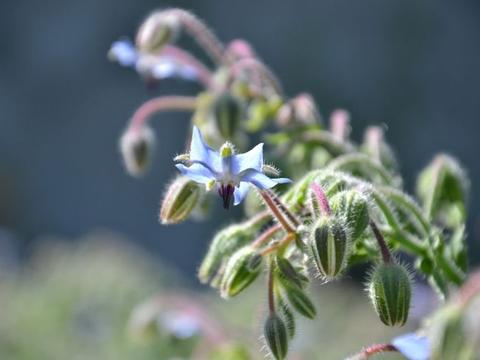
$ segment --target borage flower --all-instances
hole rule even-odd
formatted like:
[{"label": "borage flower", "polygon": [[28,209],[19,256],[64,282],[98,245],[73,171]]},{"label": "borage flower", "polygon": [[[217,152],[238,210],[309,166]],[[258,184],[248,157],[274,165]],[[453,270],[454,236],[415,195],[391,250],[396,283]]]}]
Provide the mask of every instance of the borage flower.
[{"label": "borage flower", "polygon": [[191,65],[181,61],[181,59],[165,54],[155,55],[139,52],[130,40],[123,39],[113,43],[109,51],[108,55],[111,60],[117,62],[122,66],[134,68],[140,75],[147,79],[154,80],[158,80],[170,78],[179,78],[179,79],[195,81],[198,79],[198,73],[196,68]]},{"label": "borage flower", "polygon": [[215,151],[206,145],[198,128],[194,126],[190,148],[190,152],[186,158],[177,157],[176,159],[184,162],[186,164],[176,164],[177,169],[184,175],[199,183],[205,184],[208,190],[216,186],[219,194],[222,197],[224,209],[228,209],[233,199],[234,205],[238,205],[245,197],[251,184],[260,189],[269,189],[279,184],[292,182],[286,178],[270,178],[263,173],[263,143],[257,145],[248,152],[241,154],[235,154],[233,145],[227,142],[221,147],[219,151]]}]

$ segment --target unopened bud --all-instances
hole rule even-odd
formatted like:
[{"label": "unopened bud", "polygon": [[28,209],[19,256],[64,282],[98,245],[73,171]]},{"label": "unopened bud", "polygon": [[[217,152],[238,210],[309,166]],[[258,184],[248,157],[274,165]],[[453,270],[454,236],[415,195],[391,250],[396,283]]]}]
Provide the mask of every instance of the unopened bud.
[{"label": "unopened bud", "polygon": [[295,286],[284,286],[285,293],[292,307],[299,313],[307,318],[312,319],[316,316],[316,311],[315,306],[303,290]]},{"label": "unopened bud", "polygon": [[162,47],[168,43],[174,42],[178,35],[181,25],[178,17],[174,14],[159,11],[152,14],[145,20],[138,30],[136,38],[136,46],[140,51],[148,53],[154,53],[159,51]]},{"label": "unopened bud", "polygon": [[297,96],[286,103],[279,109],[277,116],[277,123],[281,126],[286,126],[296,124],[306,125],[311,124],[315,124],[320,122],[320,116],[314,100],[310,94],[302,93]]},{"label": "unopened bud", "polygon": [[388,326],[402,326],[407,322],[410,305],[411,293],[411,282],[409,273],[403,266],[393,263],[385,263],[377,266],[373,271],[370,278],[368,289],[370,298],[377,313],[381,321]]},{"label": "unopened bud", "polygon": [[338,276],[346,267],[350,251],[350,248],[345,224],[341,221],[335,218],[329,217],[321,217],[312,227],[309,239],[307,244],[310,256],[314,263],[321,277],[326,280],[330,280]]},{"label": "unopened bud", "polygon": [[206,256],[205,257],[200,266],[198,274],[199,280],[203,283],[207,283],[215,278],[217,279],[223,275],[226,261],[231,257],[233,253],[252,240],[254,236],[256,229],[249,228],[242,224],[228,226],[217,233],[212,241]]},{"label": "unopened bud", "polygon": [[201,188],[197,183],[184,176],[179,176],[170,184],[162,203],[159,219],[162,224],[175,224],[186,220],[190,215],[192,211],[197,204],[201,194]]},{"label": "unopened bud", "polygon": [[462,225],[466,218],[466,204],[470,186],[468,177],[465,171],[456,159],[446,154],[440,154],[422,171],[417,181],[417,192],[424,205],[430,212],[431,216],[440,218],[442,222],[452,227],[456,227]]},{"label": "unopened bud", "polygon": [[243,290],[255,280],[261,271],[262,256],[249,246],[247,246],[237,251],[227,262],[224,275],[221,286],[221,295],[226,298],[234,296]]},{"label": "unopened bud", "polygon": [[227,92],[225,92],[216,98],[213,105],[213,115],[219,134],[226,139],[232,139],[236,133],[244,115],[243,107],[239,99]]},{"label": "unopened bud", "polygon": [[290,340],[294,337],[296,329],[295,317],[291,309],[284,299],[280,296],[277,297],[277,301],[278,313],[279,315],[283,321],[287,329],[287,333]]},{"label": "unopened bud", "polygon": [[398,169],[398,165],[397,160],[393,151],[389,145],[385,141],[384,131],[381,127],[377,126],[371,126],[366,129],[364,138],[364,142],[361,147],[362,151],[374,159],[378,161],[389,170],[395,171]]},{"label": "unopened bud", "polygon": [[130,128],[123,134],[120,140],[120,148],[123,158],[125,166],[129,174],[133,176],[140,176],[144,174],[150,165],[152,155],[155,144],[155,136],[152,130],[146,126],[142,126],[141,128],[135,129]]},{"label": "unopened bud", "polygon": [[304,288],[308,283],[308,277],[307,277],[294,267],[288,259],[281,257],[276,257],[276,263],[278,270],[278,276],[281,283],[291,285],[289,286],[294,286],[300,289]]},{"label": "unopened bud", "polygon": [[265,323],[264,330],[264,334],[266,342],[271,352],[275,359],[280,360],[285,359],[288,351],[288,334],[287,329],[285,324],[279,316],[275,314],[271,314],[268,318]]},{"label": "unopened bud", "polygon": [[357,239],[364,231],[368,225],[369,221],[368,203],[367,199],[361,192],[354,190],[340,192],[333,196],[330,201],[330,205],[334,213],[338,216],[344,217],[346,223],[349,229],[350,235],[353,241]]}]

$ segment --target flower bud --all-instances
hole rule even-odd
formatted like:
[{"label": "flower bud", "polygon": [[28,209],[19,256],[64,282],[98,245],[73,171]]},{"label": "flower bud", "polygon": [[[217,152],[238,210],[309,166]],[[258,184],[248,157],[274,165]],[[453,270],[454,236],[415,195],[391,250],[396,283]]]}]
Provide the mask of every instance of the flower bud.
[{"label": "flower bud", "polygon": [[358,191],[354,190],[347,191],[343,191],[338,193],[330,199],[330,205],[334,213],[338,216],[343,216],[349,229],[352,240],[356,240],[364,231],[368,225],[369,221],[368,202],[365,196]]},{"label": "flower bud", "polygon": [[213,105],[213,117],[219,133],[224,139],[232,139],[236,133],[238,129],[243,116],[243,107],[239,99],[228,92],[225,92],[216,98]]},{"label": "flower bud", "polygon": [[366,129],[364,138],[364,142],[361,147],[361,151],[365,153],[371,157],[377,160],[387,169],[393,171],[398,171],[398,163],[393,151],[390,146],[386,143],[384,135],[384,131],[381,127],[375,126],[371,126]]},{"label": "flower bud", "polygon": [[285,103],[279,110],[277,116],[277,123],[282,127],[296,124],[307,125],[320,123],[321,119],[314,100],[310,94],[302,93]]},{"label": "flower bud", "polygon": [[300,289],[304,288],[308,282],[308,278],[295,268],[290,262],[290,261],[282,257],[276,257],[276,263],[278,270],[278,277],[281,283],[290,284],[290,286],[294,286]]},{"label": "flower bud", "polygon": [[286,327],[289,339],[292,339],[294,337],[296,329],[295,318],[293,313],[289,306],[281,296],[277,296],[277,302],[278,312]]},{"label": "flower bud", "polygon": [[263,258],[252,247],[248,246],[237,251],[227,262],[221,286],[221,293],[222,297],[226,298],[234,296],[243,290],[255,280],[261,271],[261,266]]},{"label": "flower bud", "polygon": [[140,51],[148,53],[154,53],[159,51],[165,45],[174,41],[177,37],[180,30],[180,21],[176,15],[159,11],[152,14],[145,20],[138,30],[136,38],[136,46]]},{"label": "flower bud", "polygon": [[285,358],[288,351],[288,336],[287,329],[284,323],[280,317],[275,314],[271,314],[266,321],[264,327],[264,334],[266,342],[272,354],[277,360],[281,360]]},{"label": "flower bud", "polygon": [[123,158],[125,166],[129,174],[133,176],[140,176],[144,174],[150,165],[153,149],[155,145],[155,136],[152,130],[146,126],[142,126],[141,128],[135,129],[130,128],[123,134],[120,140],[120,148]]},{"label": "flower bud", "polygon": [[322,217],[313,225],[307,245],[311,259],[312,259],[321,277],[327,280],[333,279],[341,273],[346,267],[350,251],[347,234],[345,230],[345,225],[338,219],[330,217]]},{"label": "flower bud", "polygon": [[377,266],[373,271],[370,278],[368,289],[370,298],[377,313],[383,323],[388,326],[402,326],[407,322],[410,305],[411,293],[411,282],[409,273],[403,266],[392,263],[385,263]]},{"label": "flower bud", "polygon": [[284,290],[289,302],[294,309],[299,313],[307,318],[312,319],[316,316],[316,310],[314,305],[307,295],[305,294],[303,290],[297,287],[289,285],[291,286],[283,286]]},{"label": "flower bud", "polygon": [[425,208],[430,212],[432,217],[435,217],[449,226],[454,227],[461,226],[466,218],[466,203],[468,198],[470,186],[468,176],[462,167],[456,159],[446,154],[439,154],[421,173],[417,181],[417,194],[423,203]]},{"label": "flower bud", "polygon": [[171,183],[162,202],[159,219],[162,224],[174,224],[182,222],[187,219],[198,202],[201,194],[201,188],[197,183],[184,176],[179,176]]},{"label": "flower bud", "polygon": [[221,278],[227,261],[233,253],[252,240],[257,229],[251,227],[247,227],[243,224],[242,224],[228,226],[217,233],[212,241],[206,256],[205,257],[200,266],[198,274],[199,280],[203,283],[207,283],[216,278]]}]

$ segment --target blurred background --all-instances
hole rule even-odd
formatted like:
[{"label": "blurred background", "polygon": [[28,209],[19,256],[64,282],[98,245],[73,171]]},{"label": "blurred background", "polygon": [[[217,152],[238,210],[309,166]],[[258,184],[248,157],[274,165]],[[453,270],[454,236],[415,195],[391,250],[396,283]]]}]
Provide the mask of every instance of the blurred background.
[{"label": "blurred background", "polygon": [[[359,141],[364,128],[371,124],[385,124],[388,138],[396,150],[408,189],[412,192],[415,176],[437,151],[445,151],[459,158],[469,172],[472,182],[469,231],[471,263],[478,263],[480,228],[480,164],[479,160],[480,106],[477,89],[480,83],[480,2],[473,0],[451,1],[377,0],[265,1],[249,3],[229,0],[215,1],[175,1],[51,0],[47,2],[2,0],[0,6],[0,264],[4,272],[26,268],[34,275],[39,264],[39,281],[28,277],[4,281],[12,292],[32,299],[42,297],[30,284],[50,281],[50,266],[67,278],[69,263],[86,252],[97,253],[96,246],[105,250],[105,261],[110,261],[109,248],[135,257],[130,266],[138,272],[119,294],[132,297],[119,309],[121,313],[165,284],[162,280],[165,273],[175,273],[174,283],[198,289],[195,272],[218,224],[231,222],[231,216],[218,211],[214,220],[168,227],[161,227],[157,219],[160,200],[166,184],[176,173],[171,160],[173,155],[182,150],[189,119],[185,114],[163,114],[154,120],[158,143],[154,166],[146,178],[132,179],[124,171],[118,149],[118,140],[131,114],[142,102],[157,94],[195,94],[199,89],[195,84],[165,79],[156,90],[148,90],[135,73],[108,62],[106,54],[112,42],[123,36],[132,37],[143,18],[155,8],[182,7],[191,10],[210,25],[224,42],[239,38],[248,39],[281,79],[288,95],[306,91],[313,94],[324,117],[337,108],[347,108],[352,114],[353,138]],[[18,327],[16,314],[33,305],[13,297],[4,302],[20,307],[11,313],[14,327]],[[149,262],[161,269],[144,271],[153,279],[149,283],[135,264]],[[78,269],[65,283],[74,284],[90,264],[79,261]],[[0,350],[11,349],[15,359],[22,345],[12,340]],[[98,239],[101,244],[84,250],[85,237]],[[116,282],[114,278],[94,286],[102,288]],[[117,358],[114,352],[106,350],[102,358]],[[122,279],[130,273],[125,267],[117,276]]]}]

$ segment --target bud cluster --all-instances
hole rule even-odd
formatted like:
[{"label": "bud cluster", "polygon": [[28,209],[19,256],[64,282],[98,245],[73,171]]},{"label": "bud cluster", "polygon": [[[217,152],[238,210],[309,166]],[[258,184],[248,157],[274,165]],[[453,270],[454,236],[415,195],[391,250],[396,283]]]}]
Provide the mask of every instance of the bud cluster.
[{"label": "bud cluster", "polygon": [[[311,95],[302,93],[292,98],[286,97],[276,76],[260,59],[247,41],[238,39],[224,46],[209,28],[191,13],[180,9],[167,9],[151,13],[139,28],[134,45],[120,42],[113,47],[109,55],[123,65],[133,67],[148,81],[173,77],[197,81],[203,88],[196,96],[164,96],[147,101],[133,115],[129,126],[119,143],[127,171],[134,176],[142,175],[150,164],[155,141],[154,135],[147,123],[155,112],[178,110],[191,112],[192,132],[186,136],[191,148],[175,158],[176,166],[182,174],[169,185],[162,203],[159,217],[162,224],[177,224],[194,216],[200,210],[206,214],[209,207],[205,190],[219,193],[226,208],[245,199],[246,221],[225,227],[215,235],[198,271],[200,281],[218,289],[223,298],[235,297],[252,284],[267,269],[267,294],[269,310],[264,327],[265,341],[275,359],[286,359],[289,343],[295,334],[295,320],[298,315],[311,319],[316,316],[315,297],[307,295],[309,281],[319,277],[324,282],[340,278],[356,263],[374,263],[367,284],[368,295],[381,322],[388,326],[402,326],[407,322],[412,294],[412,276],[408,267],[397,261],[397,252],[405,252],[443,300],[447,299],[451,286],[461,286],[466,277],[467,259],[465,228],[469,183],[466,173],[457,160],[448,155],[439,155],[421,172],[417,182],[417,198],[405,193],[396,160],[381,127],[367,127],[361,145],[351,139],[350,112],[340,109],[331,113],[329,125],[323,125],[318,107]],[[478,349],[470,335],[478,342],[478,326],[472,325],[471,306],[454,304],[435,320],[434,350],[438,359],[444,354],[470,360]],[[213,66],[207,65],[174,43],[181,32],[192,37],[212,60]],[[269,156],[280,169],[264,163],[263,143],[244,153],[250,137],[264,139]],[[289,179],[279,178],[281,169],[294,183],[271,190],[274,185],[290,183]]]}]

